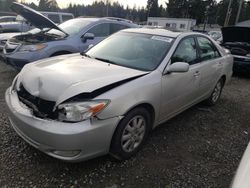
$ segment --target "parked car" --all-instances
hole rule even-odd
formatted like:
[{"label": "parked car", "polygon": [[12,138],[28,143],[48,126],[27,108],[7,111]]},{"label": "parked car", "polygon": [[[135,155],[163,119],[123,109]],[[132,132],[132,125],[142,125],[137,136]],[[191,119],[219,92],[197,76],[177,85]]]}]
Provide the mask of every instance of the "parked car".
[{"label": "parked car", "polygon": [[48,18],[52,21],[57,24],[59,24],[74,18],[74,15],[72,13],[56,12],[45,12],[41,11],[43,12],[39,12]]},{"label": "parked car", "polygon": [[221,31],[209,31],[208,34],[210,37],[216,41],[220,39],[222,36],[222,35]]},{"label": "parked car", "polygon": [[226,27],[222,28],[223,40],[224,41],[220,44],[225,48],[229,49],[234,57],[234,65],[233,69],[234,73],[243,74],[249,75],[250,71],[250,34],[249,36],[250,31],[250,27],[238,27],[234,26],[236,27]]},{"label": "parked car", "polygon": [[5,22],[12,22],[16,21],[16,16],[1,16],[0,19],[0,23]]},{"label": "parked car", "polygon": [[[34,29],[34,25],[32,24],[21,16],[22,15],[18,15],[14,21],[0,23],[0,33],[21,32],[26,32],[32,29]],[[74,18],[74,15],[70,13],[58,12],[38,12],[53,21],[54,23],[58,24],[62,23],[66,21]],[[13,11],[18,13],[18,9],[16,12],[17,5],[18,6],[22,4],[14,3],[13,4],[11,7],[11,8]],[[29,10],[34,10],[26,6],[26,9]],[[23,13],[27,15],[25,16],[30,16],[29,14]],[[36,17],[36,18],[40,19],[37,17]],[[39,20],[38,21],[39,23]]]},{"label": "parked car", "polygon": [[243,156],[238,169],[235,176],[231,186],[229,187],[234,188],[249,188],[250,186],[250,178],[249,180],[250,174],[250,144],[249,144]]},{"label": "parked car", "polygon": [[19,32],[24,32],[28,31],[33,28],[32,25],[27,22],[22,16],[19,15],[17,16],[15,21],[7,22],[0,23],[0,34],[2,33]]},{"label": "parked car", "polygon": [[110,153],[118,159],[128,159],[140,150],[150,131],[158,125],[166,121],[190,107],[204,100],[211,106],[218,102],[224,85],[229,82],[232,74],[233,57],[207,36],[195,33],[178,33],[160,29],[149,29],[139,28],[123,30],[104,40],[84,53],[67,55],[50,58],[26,65],[14,80],[12,85],[6,92],[5,99],[9,110],[11,123],[16,132],[31,145],[51,156],[67,161],[79,161]]},{"label": "parked car", "polygon": [[122,29],[137,27],[139,25],[134,24],[130,21],[118,18],[78,18],[72,19],[61,24],[57,26],[50,20],[36,11],[15,2],[15,10],[27,20],[35,26],[41,30],[41,32],[34,34],[30,34],[17,36],[7,41],[4,47],[3,52],[3,57],[7,63],[13,66],[18,69],[22,68],[25,64],[41,59],[64,54],[74,53],[81,52],[87,49],[90,45],[94,45],[104,39],[108,36]]},{"label": "parked car", "polygon": [[33,29],[27,32],[19,32],[5,33],[1,33],[0,36],[0,54],[3,53],[4,46],[5,46],[7,41],[12,38],[19,35],[25,35],[36,34],[40,32],[41,32],[41,30],[36,28],[34,29]]}]

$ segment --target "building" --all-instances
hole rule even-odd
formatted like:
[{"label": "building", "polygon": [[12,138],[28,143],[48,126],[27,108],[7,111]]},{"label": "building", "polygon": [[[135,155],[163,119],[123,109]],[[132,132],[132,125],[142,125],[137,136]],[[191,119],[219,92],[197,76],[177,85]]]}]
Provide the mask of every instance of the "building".
[{"label": "building", "polygon": [[152,26],[156,26],[165,27],[166,29],[178,31],[187,31],[192,30],[195,25],[196,25],[196,21],[195,19],[179,18],[174,18],[156,17],[148,17],[147,24],[148,25]]}]

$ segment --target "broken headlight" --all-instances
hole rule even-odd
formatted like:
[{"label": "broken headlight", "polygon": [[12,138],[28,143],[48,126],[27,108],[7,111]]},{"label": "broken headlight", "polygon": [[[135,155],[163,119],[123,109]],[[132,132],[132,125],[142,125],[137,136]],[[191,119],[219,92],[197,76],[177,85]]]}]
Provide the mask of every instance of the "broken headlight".
[{"label": "broken headlight", "polygon": [[37,44],[35,45],[26,45],[22,46],[19,50],[21,52],[28,51],[32,52],[33,51],[37,51],[42,49],[48,46],[44,44]]},{"label": "broken headlight", "polygon": [[94,116],[100,112],[109,104],[109,100],[92,100],[94,101],[76,102],[62,104],[58,106],[58,119],[59,121],[72,122],[78,122],[83,121],[90,118]]}]

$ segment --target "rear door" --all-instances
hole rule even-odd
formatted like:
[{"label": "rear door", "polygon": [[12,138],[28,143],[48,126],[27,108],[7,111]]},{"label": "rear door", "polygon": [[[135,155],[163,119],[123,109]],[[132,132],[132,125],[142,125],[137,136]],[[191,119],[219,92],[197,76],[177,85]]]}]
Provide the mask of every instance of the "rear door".
[{"label": "rear door", "polygon": [[209,94],[217,82],[220,78],[223,68],[223,59],[220,54],[216,46],[207,37],[203,36],[197,36],[197,42],[199,50],[201,67],[200,70],[201,75],[200,90],[200,94],[201,96],[205,96]]},{"label": "rear door", "polygon": [[172,73],[163,75],[162,80],[162,91],[160,121],[164,121],[173,115],[181,111],[189,106],[199,100],[199,95],[200,73],[200,66],[198,53],[196,45],[195,38],[193,37],[189,37],[182,39],[179,44],[174,53],[171,59],[171,64],[178,62],[185,62],[189,64],[190,68],[188,72],[182,73]]}]

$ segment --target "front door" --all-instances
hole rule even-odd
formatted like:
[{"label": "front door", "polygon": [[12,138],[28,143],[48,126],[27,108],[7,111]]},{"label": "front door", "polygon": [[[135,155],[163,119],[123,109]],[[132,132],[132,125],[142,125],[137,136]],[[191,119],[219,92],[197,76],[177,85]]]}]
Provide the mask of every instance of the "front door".
[{"label": "front door", "polygon": [[190,67],[189,71],[184,73],[173,73],[167,74],[162,76],[162,94],[160,112],[160,121],[162,122],[180,111],[181,111],[198,100],[199,87],[201,75],[200,72],[200,63],[198,63],[198,54],[195,40],[192,36],[181,40],[176,50],[171,59],[171,64],[178,62],[185,62],[189,63]]},{"label": "front door", "polygon": [[80,49],[82,50],[80,51],[85,51],[89,46],[90,45],[95,45],[103,40],[110,35],[110,23],[100,23],[102,24],[98,24],[94,26],[85,33],[91,33],[95,35],[94,39],[90,39],[85,42],[82,43]]}]

